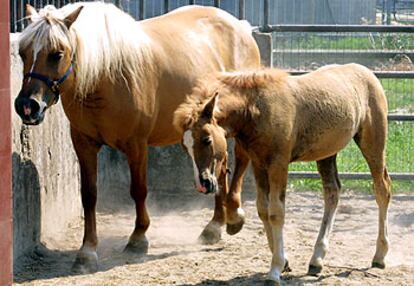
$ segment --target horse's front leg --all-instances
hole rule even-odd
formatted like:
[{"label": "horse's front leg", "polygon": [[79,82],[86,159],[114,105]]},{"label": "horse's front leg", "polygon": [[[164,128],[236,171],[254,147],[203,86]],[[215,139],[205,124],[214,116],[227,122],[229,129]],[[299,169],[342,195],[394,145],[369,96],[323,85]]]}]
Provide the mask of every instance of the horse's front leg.
[{"label": "horse's front leg", "polygon": [[98,259],[96,251],[98,242],[96,228],[96,211],[97,189],[96,185],[97,175],[97,155],[102,145],[88,137],[71,128],[71,138],[80,164],[81,182],[81,195],[84,212],[84,234],[83,243],[78,253],[73,267],[73,271],[81,273],[85,273],[96,272],[98,269]]},{"label": "horse's front leg", "polygon": [[243,210],[241,207],[241,195],[243,180],[247,168],[250,160],[246,152],[242,148],[236,141],[235,148],[235,168],[229,192],[226,198],[226,215],[227,225],[226,230],[228,234],[233,235],[239,232],[242,228],[245,222],[245,215]]},{"label": "horse's front leg", "polygon": [[272,250],[272,258],[271,267],[266,285],[280,285],[281,281],[281,276],[286,264],[284,251],[283,234],[283,229],[285,217],[285,200],[288,171],[288,163],[284,164],[279,163],[268,170],[269,186],[269,203],[267,211],[268,219],[271,228]]},{"label": "horse's front leg", "polygon": [[227,156],[221,166],[220,175],[218,179],[218,182],[220,189],[215,195],[215,205],[213,217],[204,229],[199,237],[199,241],[203,244],[213,244],[218,242],[221,238],[221,227],[225,224],[226,220],[225,207],[224,203],[228,192],[227,169]]},{"label": "horse's front leg", "polygon": [[130,169],[131,178],[130,195],[135,200],[136,214],[135,228],[129,239],[129,241],[125,248],[125,251],[140,254],[146,254],[148,250],[148,241],[145,235],[150,223],[149,217],[145,202],[147,195],[147,172],[148,152],[147,143],[136,143],[130,145],[124,151],[127,156]]}]

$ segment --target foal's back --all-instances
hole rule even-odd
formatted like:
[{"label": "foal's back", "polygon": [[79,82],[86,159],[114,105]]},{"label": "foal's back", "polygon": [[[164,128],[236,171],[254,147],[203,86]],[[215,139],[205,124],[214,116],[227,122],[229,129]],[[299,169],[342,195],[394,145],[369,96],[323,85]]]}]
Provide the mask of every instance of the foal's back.
[{"label": "foal's back", "polygon": [[272,141],[291,156],[290,161],[313,161],[328,157],[335,154],[344,147],[358,132],[366,123],[376,116],[380,120],[386,119],[387,109],[386,99],[380,82],[370,70],[360,65],[353,64],[335,65],[326,66],[308,74],[300,76],[288,76],[284,84],[268,85],[274,95],[267,98],[269,111],[268,116],[269,128],[273,130],[276,125],[277,130]]}]

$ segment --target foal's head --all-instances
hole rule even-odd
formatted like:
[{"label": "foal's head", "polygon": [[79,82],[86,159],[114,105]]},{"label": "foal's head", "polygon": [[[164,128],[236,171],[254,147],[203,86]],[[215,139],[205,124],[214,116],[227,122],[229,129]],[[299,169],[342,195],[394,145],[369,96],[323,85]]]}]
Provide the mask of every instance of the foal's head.
[{"label": "foal's head", "polygon": [[185,103],[179,108],[175,114],[175,124],[184,134],[182,143],[185,149],[191,157],[193,161],[195,183],[198,191],[205,194],[218,192],[218,180],[222,176],[226,176],[227,149],[226,134],[225,130],[218,125],[214,117],[214,112],[217,99],[217,93],[206,104],[201,106],[200,110],[195,110],[191,108],[191,104]]},{"label": "foal's head", "polygon": [[62,86],[72,86],[74,79],[72,70],[73,58],[76,46],[74,37],[69,32],[70,27],[77,18],[82,9],[82,5],[66,17],[57,17],[55,9],[48,6],[38,14],[34,8],[27,4],[27,10],[26,12],[31,23],[21,35],[19,43],[19,52],[23,61],[24,71],[24,77],[21,90],[15,101],[15,109],[25,124],[37,125],[43,121],[46,109],[58,101]]}]

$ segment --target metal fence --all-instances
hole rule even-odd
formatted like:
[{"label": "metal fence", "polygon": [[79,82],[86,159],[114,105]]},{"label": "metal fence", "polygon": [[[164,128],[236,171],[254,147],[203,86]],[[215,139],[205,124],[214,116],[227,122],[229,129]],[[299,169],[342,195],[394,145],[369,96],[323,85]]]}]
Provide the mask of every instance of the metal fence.
[{"label": "metal fence", "polygon": [[[214,6],[219,7],[242,19],[247,19],[253,26],[259,26],[266,24],[379,24],[414,23],[414,0],[305,0],[191,0],[107,0],[103,2],[111,2],[132,15],[135,19],[139,20],[160,15],[181,6],[194,4]],[[17,32],[22,30],[26,24],[24,20],[25,14],[25,5],[30,4],[36,8],[41,8],[47,5],[51,4],[59,8],[69,3],[82,1],[78,0],[10,0],[11,32]]]}]

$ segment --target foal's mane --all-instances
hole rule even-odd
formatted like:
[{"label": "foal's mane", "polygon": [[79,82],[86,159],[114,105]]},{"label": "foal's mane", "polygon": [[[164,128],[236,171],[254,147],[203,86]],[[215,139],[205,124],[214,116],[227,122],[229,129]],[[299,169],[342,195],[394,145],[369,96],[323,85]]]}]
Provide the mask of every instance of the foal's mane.
[{"label": "foal's mane", "polygon": [[[47,51],[59,49],[63,46],[71,49],[74,54],[76,78],[75,94],[79,99],[83,99],[89,94],[94,92],[101,80],[108,79],[112,82],[120,79],[126,81],[129,89],[138,90],[138,81],[143,76],[146,69],[150,68],[150,63],[146,64],[150,55],[149,45],[150,41],[148,36],[144,33],[139,24],[134,19],[111,4],[99,2],[69,4],[59,9],[49,5],[39,11],[39,17],[24,30],[20,37],[20,48],[25,48],[32,45],[34,55],[41,50],[47,49]],[[84,7],[79,16],[68,31],[62,20],[80,6]]]},{"label": "foal's mane", "polygon": [[[213,76],[207,76],[198,82],[194,88],[191,94],[187,96],[186,100],[177,109],[174,114],[174,121],[173,123],[177,130],[183,132],[191,127],[199,118],[205,106],[217,94],[220,101],[228,95],[234,95],[239,99],[251,99],[256,96],[261,96],[256,90],[271,85],[276,85],[275,90],[282,86],[289,74],[284,71],[276,69],[262,69],[262,70],[239,72],[226,72],[218,73]],[[214,113],[219,115],[220,111]],[[246,92],[253,90],[253,92]]]}]

